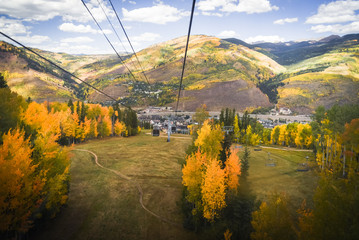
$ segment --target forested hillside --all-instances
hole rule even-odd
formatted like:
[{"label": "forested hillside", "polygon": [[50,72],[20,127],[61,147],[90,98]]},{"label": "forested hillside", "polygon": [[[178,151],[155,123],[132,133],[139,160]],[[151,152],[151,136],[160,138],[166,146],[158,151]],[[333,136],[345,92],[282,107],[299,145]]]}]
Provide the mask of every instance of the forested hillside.
[{"label": "forested hillside", "polygon": [[[240,111],[262,107],[269,107],[276,103],[290,108],[298,113],[310,113],[319,105],[331,106],[335,104],[358,103],[358,94],[359,60],[358,35],[333,36],[317,41],[308,41],[296,43],[260,44],[251,45],[237,39],[222,39],[201,35],[197,35],[190,38],[187,63],[184,75],[180,109],[193,111],[203,103],[211,110],[219,110],[224,106],[234,108]],[[99,55],[79,56],[35,50],[46,57],[124,104],[140,107],[151,105],[160,106],[173,106],[177,96],[184,53],[185,38],[181,37],[143,49],[137,55],[141,63],[141,68],[133,55],[123,56],[125,66],[118,57],[111,55]],[[100,102],[108,101],[109,99],[85,85],[75,81],[64,73],[25,50],[6,43],[2,42],[0,56],[0,70],[11,88],[26,98],[30,97],[38,101],[78,99]]]}]

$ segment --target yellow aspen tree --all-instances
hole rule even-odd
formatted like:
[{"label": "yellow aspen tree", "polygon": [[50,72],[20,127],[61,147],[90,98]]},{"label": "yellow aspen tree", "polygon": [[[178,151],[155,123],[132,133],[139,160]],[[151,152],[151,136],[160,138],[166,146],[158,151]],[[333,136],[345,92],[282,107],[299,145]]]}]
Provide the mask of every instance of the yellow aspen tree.
[{"label": "yellow aspen tree", "polygon": [[199,150],[191,155],[187,156],[186,160],[186,164],[184,166],[182,170],[182,181],[183,185],[187,187],[188,193],[187,200],[192,203],[195,204],[195,208],[193,209],[192,214],[195,215],[202,211],[201,196],[201,186],[203,178],[203,166],[206,161],[206,155],[201,153]]},{"label": "yellow aspen tree", "polygon": [[126,125],[122,122],[121,122],[117,119],[114,125],[114,129],[115,135],[120,136],[126,132]]},{"label": "yellow aspen tree", "polygon": [[41,121],[46,118],[47,109],[42,105],[35,102],[31,102],[28,107],[24,113],[22,117],[26,124],[28,124],[33,130],[37,130],[41,128]]},{"label": "yellow aspen tree", "polygon": [[254,133],[252,135],[251,133],[250,141],[250,145],[254,145],[252,146],[258,145],[260,141],[260,136],[259,138],[258,134]]},{"label": "yellow aspen tree", "polygon": [[89,108],[87,114],[88,118],[91,119],[97,119],[101,114],[101,106],[98,104],[88,104]]},{"label": "yellow aspen tree", "polygon": [[[313,141],[312,134],[311,126],[308,124],[298,124],[297,129],[297,134],[295,139],[295,143],[297,147],[303,148],[303,146],[309,146],[311,145]],[[328,138],[329,137],[325,138],[328,139]],[[328,134],[327,135],[328,137]]]},{"label": "yellow aspen tree", "polygon": [[226,206],[225,198],[226,194],[225,170],[221,169],[219,161],[215,159],[211,159],[207,165],[206,173],[205,173],[201,191],[202,196],[203,210],[203,217],[212,222],[213,222],[216,217],[219,216],[220,211]]},{"label": "yellow aspen tree", "polygon": [[274,127],[271,133],[271,140],[272,144],[278,144],[279,142],[280,128],[278,125]]},{"label": "yellow aspen tree", "polygon": [[84,139],[82,140],[89,138],[91,134],[91,120],[86,117],[85,118],[83,124],[84,135]]},{"label": "yellow aspen tree", "polygon": [[199,147],[202,153],[206,153],[209,158],[217,158],[217,157],[222,149],[221,141],[222,141],[224,137],[220,125],[216,125],[212,126],[211,125],[209,120],[206,120],[203,125],[201,129],[198,130],[198,137],[195,142],[195,145]]},{"label": "yellow aspen tree", "polygon": [[77,139],[81,139],[83,134],[83,128],[82,130],[81,126],[78,113],[75,110],[73,114],[72,113],[72,118],[73,122],[72,120],[73,127],[75,131],[74,138]]},{"label": "yellow aspen tree", "polygon": [[73,114],[70,113],[70,108],[68,111],[67,118],[62,123],[62,128],[63,134],[67,137],[68,137],[74,141],[74,139],[76,135],[76,131],[78,124],[78,117],[76,111],[75,113],[75,110]]},{"label": "yellow aspen tree", "polygon": [[234,150],[230,155],[228,159],[226,160],[225,173],[227,180],[228,189],[231,189],[236,191],[238,186],[239,186],[239,175],[241,174],[240,161],[238,155],[238,150]]},{"label": "yellow aspen tree", "polygon": [[234,124],[234,134],[235,142],[239,142],[240,136],[240,131],[238,123],[238,115],[235,115]]},{"label": "yellow aspen tree", "polygon": [[100,107],[101,109],[101,117],[109,116],[110,111],[108,107]]},{"label": "yellow aspen tree", "polygon": [[36,134],[45,138],[54,135],[58,138],[60,134],[60,128],[61,112],[55,113],[53,109],[49,114],[45,105],[36,103],[37,102],[32,102],[23,114],[22,117],[23,122],[30,126],[31,129],[36,132]]},{"label": "yellow aspen tree", "polygon": [[248,125],[246,131],[245,140],[244,138],[245,143],[250,145],[251,143],[251,139],[253,132],[252,134],[252,129],[251,125]]},{"label": "yellow aspen tree", "polygon": [[290,212],[288,206],[288,197],[284,194],[271,194],[266,202],[262,202],[260,206],[259,210],[252,213],[252,219],[251,223],[254,230],[251,234],[251,239],[258,240],[268,239],[283,240],[295,239],[296,235],[294,226]]},{"label": "yellow aspen tree", "polygon": [[110,119],[107,115],[103,116],[100,116],[98,119],[97,125],[98,135],[101,137],[105,137],[110,135],[111,133],[112,123]]},{"label": "yellow aspen tree", "polygon": [[110,136],[112,133],[112,123],[111,119],[109,115],[106,115],[103,119],[104,126],[105,130],[104,135],[106,136]]},{"label": "yellow aspen tree", "polygon": [[279,135],[278,142],[280,145],[284,145],[286,143],[286,139],[287,131],[286,133],[287,125],[280,125],[279,127],[280,131]]},{"label": "yellow aspen tree", "polygon": [[0,146],[0,227],[0,231],[12,231],[25,232],[30,228],[31,224],[29,218],[32,213],[38,208],[42,201],[41,196],[41,192],[44,185],[44,181],[39,173],[35,173],[37,166],[33,164],[31,158],[32,151],[30,147],[29,140],[25,140],[24,133],[18,130],[13,131],[3,135],[3,145]]},{"label": "yellow aspen tree", "polygon": [[265,145],[266,145],[270,144],[271,130],[266,128],[264,128],[263,132],[263,136],[262,140]]},{"label": "yellow aspen tree", "polygon": [[302,148],[303,146],[303,138],[302,140],[301,136],[304,126],[303,124],[299,124],[297,127],[297,135],[295,139],[295,142],[296,146]]},{"label": "yellow aspen tree", "polygon": [[43,170],[46,181],[44,186],[43,193],[46,197],[45,207],[49,210],[53,217],[57,213],[62,205],[66,203],[67,199],[67,195],[68,187],[67,183],[69,178],[69,170],[70,162],[69,155],[67,150],[59,146],[57,142],[56,143],[57,137],[55,134],[46,137],[38,136],[34,143],[34,152],[33,157],[35,158],[39,168]]}]

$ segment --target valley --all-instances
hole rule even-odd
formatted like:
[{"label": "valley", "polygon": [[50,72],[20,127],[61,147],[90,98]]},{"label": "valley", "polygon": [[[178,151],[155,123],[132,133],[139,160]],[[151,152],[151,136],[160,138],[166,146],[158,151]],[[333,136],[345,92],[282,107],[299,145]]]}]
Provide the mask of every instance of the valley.
[{"label": "valley", "polygon": [[[212,233],[210,229],[198,234],[182,227],[183,217],[179,203],[182,192],[182,166],[185,160],[185,150],[191,142],[191,137],[180,135],[177,139],[175,134],[169,144],[164,138],[152,137],[145,131],[138,136],[127,138],[111,138],[103,140],[92,140],[87,143],[77,145],[74,149],[88,149],[96,154],[101,165],[120,172],[141,186],[143,190],[143,203],[151,211],[177,224],[176,226],[160,220],[145,211],[141,206],[138,200],[138,191],[133,183],[97,166],[92,155],[86,152],[74,151],[70,170],[71,180],[68,204],[59,216],[29,233],[30,239],[154,239],[213,239]],[[310,206],[314,190],[316,178],[315,172],[296,172],[297,166],[309,154],[311,164],[315,164],[313,154],[309,152],[305,152],[265,148],[261,151],[254,151],[255,147],[250,147],[251,152],[249,178],[254,192],[260,200],[266,199],[268,193],[274,191],[286,191],[293,201],[290,209],[294,212],[299,208],[303,199],[307,199]],[[268,167],[264,163],[269,151],[277,162],[277,167]],[[243,156],[243,149],[239,149],[239,155]]]},{"label": "valley", "polygon": [[[202,104],[206,104],[210,111],[218,111],[224,107],[234,108],[238,111],[253,110],[259,108],[270,108],[276,104],[280,107],[287,107],[298,114],[311,114],[317,106],[323,105],[328,108],[335,104],[357,104],[359,91],[359,50],[358,45],[359,35],[352,34],[341,37],[333,36],[317,41],[294,42],[273,44],[265,43],[251,45],[237,39],[223,39],[201,35],[191,36],[179,110],[184,111],[194,111]],[[124,104],[139,108],[150,106],[165,106],[174,107],[177,97],[185,44],[185,38],[182,37],[154,45],[137,53],[144,72],[140,68],[133,55],[123,55],[126,66],[133,72],[134,80],[120,60],[112,55],[71,55],[63,53],[55,53],[34,49],[34,50]],[[0,48],[0,69],[11,89],[26,98],[30,97],[37,101],[66,101],[70,98],[86,100],[92,102],[105,102],[109,99],[50,65],[33,54],[2,41]]]}]

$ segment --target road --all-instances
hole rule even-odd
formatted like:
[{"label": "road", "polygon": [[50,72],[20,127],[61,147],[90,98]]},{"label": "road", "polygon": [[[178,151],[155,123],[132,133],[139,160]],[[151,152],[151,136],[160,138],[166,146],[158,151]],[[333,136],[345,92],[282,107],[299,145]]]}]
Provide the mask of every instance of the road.
[{"label": "road", "polygon": [[[260,119],[261,120],[265,120],[272,119],[273,121],[281,119],[286,119],[292,122],[296,121],[299,122],[312,122],[311,118],[307,115],[298,115],[294,116],[286,115],[271,115],[269,114],[265,115],[261,114],[250,114],[251,117]],[[137,114],[140,116],[150,116],[154,115],[165,116],[174,116],[176,112],[170,111],[161,111],[157,112],[154,112]],[[192,116],[196,113],[194,112],[178,112],[177,115],[182,116]],[[209,112],[210,117],[218,117],[219,119],[220,113],[220,112]],[[239,113],[240,116],[243,116],[243,113]]]}]

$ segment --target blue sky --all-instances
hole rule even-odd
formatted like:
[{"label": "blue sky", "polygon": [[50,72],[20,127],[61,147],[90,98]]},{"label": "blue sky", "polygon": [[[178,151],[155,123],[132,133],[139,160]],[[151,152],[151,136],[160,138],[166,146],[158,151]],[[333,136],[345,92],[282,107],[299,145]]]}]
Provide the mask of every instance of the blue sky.
[{"label": "blue sky", "polygon": [[[359,33],[359,0],[330,1],[326,0],[197,0],[193,23],[192,34],[203,34],[222,38],[235,37],[250,43],[262,41],[277,42],[319,39],[333,34],[342,35],[353,33]],[[100,32],[80,0],[10,0],[0,2],[0,30],[26,45],[46,50],[74,54],[91,54],[114,53],[104,37]],[[123,23],[136,51],[140,50],[154,44],[182,36],[187,35],[192,0],[112,0],[116,10]],[[108,0],[84,0],[119,52],[131,51]],[[102,6],[110,18],[126,48],[123,47],[111,28],[100,6]],[[0,40],[6,39],[0,36]]]}]

